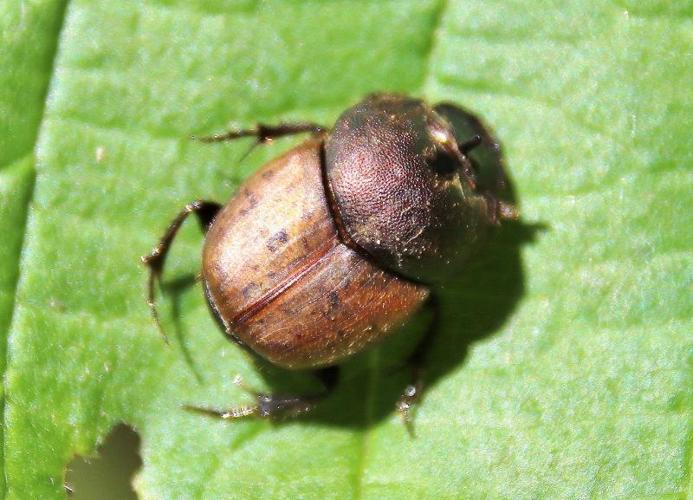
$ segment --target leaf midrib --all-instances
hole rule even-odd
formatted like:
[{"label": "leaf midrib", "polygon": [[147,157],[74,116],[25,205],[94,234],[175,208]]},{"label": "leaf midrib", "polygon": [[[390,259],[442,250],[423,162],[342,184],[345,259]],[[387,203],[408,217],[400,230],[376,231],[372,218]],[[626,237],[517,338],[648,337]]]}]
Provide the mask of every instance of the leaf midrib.
[{"label": "leaf midrib", "polygon": [[[366,469],[371,429],[376,392],[379,381],[377,374],[379,367],[378,353],[375,351],[370,354],[369,363],[367,368],[369,372],[368,384],[364,393],[365,402],[364,409],[364,428],[359,437],[357,455],[357,461],[354,468],[353,498],[357,500],[363,497],[364,475]],[[419,93],[423,98],[431,84],[430,78],[432,74],[433,56],[439,44],[441,27],[449,5],[448,0],[439,0],[434,12],[428,44],[426,49],[427,53],[423,64],[424,68],[422,81],[419,86]]]}]

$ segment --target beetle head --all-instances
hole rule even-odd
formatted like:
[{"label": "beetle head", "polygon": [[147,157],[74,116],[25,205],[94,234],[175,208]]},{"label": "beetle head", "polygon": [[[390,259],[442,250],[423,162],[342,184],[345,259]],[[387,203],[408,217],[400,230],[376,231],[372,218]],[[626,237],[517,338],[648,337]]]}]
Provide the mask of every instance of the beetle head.
[{"label": "beetle head", "polygon": [[325,144],[325,166],[330,189],[345,230],[353,241],[385,267],[411,279],[430,284],[443,282],[453,275],[486,232],[498,219],[492,198],[482,191],[477,183],[475,167],[466,150],[481,139],[472,134],[462,139],[463,130],[456,130],[455,120],[463,120],[446,108],[434,109],[421,100],[390,94],[375,94],[344,112],[337,121]]}]

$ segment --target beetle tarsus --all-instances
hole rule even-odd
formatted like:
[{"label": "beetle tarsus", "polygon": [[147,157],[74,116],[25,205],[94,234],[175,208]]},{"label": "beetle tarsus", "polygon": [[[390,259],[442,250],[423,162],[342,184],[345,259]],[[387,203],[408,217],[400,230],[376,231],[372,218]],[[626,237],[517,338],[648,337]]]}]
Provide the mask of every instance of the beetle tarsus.
[{"label": "beetle tarsus", "polygon": [[151,315],[160,334],[166,344],[170,344],[167,336],[161,324],[156,303],[156,298],[155,291],[156,285],[161,283],[160,279],[161,275],[162,261],[160,258],[160,253],[157,253],[158,247],[157,247],[149,254],[141,258],[142,262],[149,267],[148,287],[147,296],[147,304],[150,310]]},{"label": "beetle tarsus", "polygon": [[418,402],[423,389],[423,383],[420,378],[415,384],[411,384],[407,386],[397,401],[396,408],[408,433],[409,433],[412,438],[415,438],[414,420],[411,412]]},{"label": "beetle tarsus", "polygon": [[257,418],[280,419],[288,417],[294,417],[310,411],[320,402],[330,395],[336,386],[339,376],[339,367],[334,366],[314,370],[314,375],[324,384],[324,391],[311,395],[285,395],[257,392],[243,382],[239,374],[234,378],[233,383],[255,398],[255,405],[243,405],[224,410],[188,405],[183,406],[186,410],[224,420],[234,420],[244,418]]},{"label": "beetle tarsus", "polygon": [[310,133],[315,136],[319,135],[326,131],[326,127],[310,122],[288,122],[275,125],[270,125],[259,123],[254,128],[244,129],[233,129],[220,134],[215,134],[208,136],[194,137],[192,138],[204,143],[212,143],[232,141],[237,139],[249,137],[255,137],[257,144],[264,144],[270,142],[274,139],[304,133]]},{"label": "beetle tarsus", "polygon": [[224,410],[189,405],[185,405],[183,409],[204,415],[225,420],[234,420],[244,418],[267,418],[272,419],[288,417],[293,417],[312,410],[317,403],[324,397],[322,394],[313,396],[302,396],[278,395],[262,393],[255,394],[256,403],[252,405],[243,405]]},{"label": "beetle tarsus", "polygon": [[315,405],[322,397],[322,395],[305,397],[303,396],[285,396],[269,394],[257,394],[257,401],[258,415],[263,418],[271,418],[275,416],[296,416],[300,414],[305,413],[313,409]]},{"label": "beetle tarsus", "polygon": [[193,406],[191,405],[184,405],[183,408],[188,411],[206,416],[224,420],[239,419],[258,414],[256,405],[242,406],[236,407],[232,409],[223,411],[210,408]]},{"label": "beetle tarsus", "polygon": [[432,310],[432,319],[424,335],[412,353],[407,360],[407,364],[410,368],[411,372],[411,381],[406,387],[396,403],[396,410],[399,413],[406,428],[411,437],[415,437],[412,412],[421,399],[424,387],[424,368],[435,337],[439,330],[440,326],[441,308],[437,295],[433,294],[429,296],[426,306]]},{"label": "beetle tarsus", "polygon": [[176,235],[182,224],[191,213],[196,214],[204,232],[206,232],[221,207],[219,203],[202,200],[195,200],[185,206],[173,220],[160,240],[150,253],[141,258],[143,264],[149,268],[147,295],[147,303],[155,323],[164,341],[168,344],[168,338],[161,324],[156,303],[156,285],[161,283],[161,279],[167,254]]}]

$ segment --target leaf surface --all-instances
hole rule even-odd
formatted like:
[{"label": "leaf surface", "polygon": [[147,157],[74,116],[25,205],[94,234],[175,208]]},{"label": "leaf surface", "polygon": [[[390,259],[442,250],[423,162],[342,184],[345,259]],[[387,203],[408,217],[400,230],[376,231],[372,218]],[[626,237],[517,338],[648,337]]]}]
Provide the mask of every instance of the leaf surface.
[{"label": "leaf surface", "polygon": [[[10,498],[49,498],[63,495],[64,467],[75,454],[90,454],[118,421],[133,425],[141,435],[144,466],[135,483],[142,497],[384,498],[685,496],[690,487],[693,235],[691,105],[693,9],[689,2],[493,1],[474,4],[457,1],[165,1],[117,2],[74,0],[70,2],[6,2],[0,9],[3,43],[0,100],[0,332],[7,333],[4,445],[6,490]],[[219,132],[229,126],[297,119],[331,124],[341,111],[370,91],[399,91],[459,103],[477,112],[500,137],[524,221],[503,231],[471,266],[467,277],[444,293],[444,325],[430,359],[428,392],[416,416],[417,439],[410,439],[392,406],[408,375],[395,369],[390,351],[403,350],[427,320],[422,316],[396,340],[349,363],[335,396],[306,418],[275,425],[262,421],[224,423],[182,411],[181,404],[232,406],[249,400],[231,381],[237,373],[256,388],[315,387],[304,375],[257,370],[245,354],[220,336],[197,286],[171,288],[162,312],[174,341],[166,348],[155,330],[144,302],[145,270],[138,264],[179,208],[196,197],[225,201],[248,174],[297,141],[284,139],[241,159],[249,143],[208,146],[191,141],[189,135]],[[170,259],[169,280],[184,284],[198,270],[201,236],[193,223],[183,230]]]}]

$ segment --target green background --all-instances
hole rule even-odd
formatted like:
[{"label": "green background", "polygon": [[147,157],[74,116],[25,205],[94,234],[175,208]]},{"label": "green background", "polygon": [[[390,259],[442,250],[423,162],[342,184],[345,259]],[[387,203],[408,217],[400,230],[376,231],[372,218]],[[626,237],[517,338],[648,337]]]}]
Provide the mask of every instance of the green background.
[{"label": "green background", "polygon": [[[424,497],[685,497],[691,490],[693,308],[692,99],[693,6],[690,1],[361,1],[36,1],[3,1],[0,12],[0,334],[8,338],[0,355],[4,371],[3,486],[10,499],[62,496],[65,465],[77,454],[90,454],[118,421],[132,425],[140,435],[143,464],[134,486],[144,498],[193,497],[419,498]],[[285,139],[240,160],[249,143],[209,146],[189,141],[189,135],[222,131],[229,126],[294,119],[332,123],[342,110],[374,90],[400,91],[434,100],[450,99],[474,110],[490,124],[502,142],[524,223],[506,228],[444,298],[444,328],[432,354],[429,389],[416,417],[417,439],[410,439],[392,407],[407,374],[391,365],[396,342],[351,361],[336,394],[310,417],[277,425],[264,421],[220,422],[181,411],[182,403],[228,406],[249,400],[231,381],[239,373],[255,388],[314,387],[304,376],[257,371],[247,357],[218,333],[197,286],[175,286],[162,311],[175,340],[166,348],[156,332],[144,303],[145,273],[139,262],[180,206],[197,197],[226,200],[245,176],[296,141]],[[172,253],[170,278],[188,285],[199,266],[200,232],[190,223]],[[423,328],[423,315],[400,335],[400,350]]]}]

